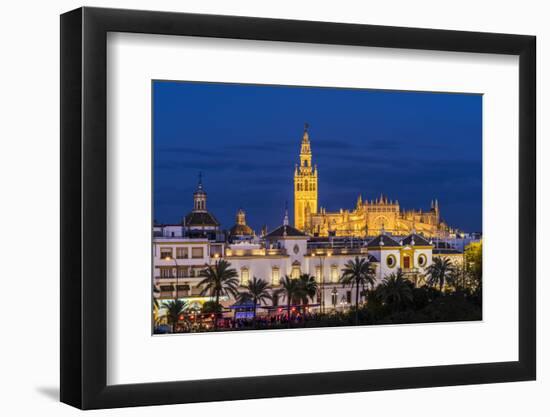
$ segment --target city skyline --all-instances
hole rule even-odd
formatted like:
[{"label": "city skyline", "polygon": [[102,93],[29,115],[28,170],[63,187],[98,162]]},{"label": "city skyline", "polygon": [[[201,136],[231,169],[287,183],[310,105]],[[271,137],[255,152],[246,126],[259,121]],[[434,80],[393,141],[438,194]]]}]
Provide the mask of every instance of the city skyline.
[{"label": "city skyline", "polygon": [[481,232],[481,113],[482,97],[478,95],[249,85],[155,81],[153,85],[155,220],[164,223],[177,223],[191,210],[199,173],[202,172],[204,188],[208,194],[208,210],[216,216],[225,230],[235,224],[235,214],[240,207],[246,211],[248,224],[258,232],[265,223],[271,230],[281,224],[286,201],[292,214],[293,174],[298,158],[304,122],[308,122],[314,160],[319,170],[319,205],[331,210],[353,209],[359,194],[365,200],[375,199],[381,194],[398,201],[403,209],[430,209],[430,200],[438,199],[444,218],[449,225],[471,232]]}]

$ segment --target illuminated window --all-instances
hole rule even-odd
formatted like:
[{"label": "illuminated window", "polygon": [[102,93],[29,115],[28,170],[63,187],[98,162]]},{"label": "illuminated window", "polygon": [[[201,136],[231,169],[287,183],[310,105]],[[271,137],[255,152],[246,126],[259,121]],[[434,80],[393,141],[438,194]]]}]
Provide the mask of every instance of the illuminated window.
[{"label": "illuminated window", "polygon": [[245,267],[241,269],[241,285],[246,286],[244,285],[248,285],[249,279],[249,269]]},{"label": "illuminated window", "polygon": [[291,274],[291,278],[295,279],[300,277],[300,273],[301,273],[299,264],[292,267]]},{"label": "illuminated window", "polygon": [[319,266],[318,265],[315,269],[315,277],[317,281],[317,282],[321,282],[321,267]]},{"label": "illuminated window", "polygon": [[160,251],[160,255],[162,259],[168,258],[172,258],[172,248],[168,247],[161,247]]},{"label": "illuminated window", "polygon": [[339,278],[338,270],[338,266],[336,265],[332,265],[331,268],[331,281],[334,282],[338,282]]},{"label": "illuminated window", "polygon": [[192,258],[203,258],[204,254],[204,249],[201,247],[193,247],[192,250]]},{"label": "illuminated window", "polygon": [[422,254],[420,254],[418,258],[418,264],[421,268],[422,267],[426,266],[427,262],[427,258],[426,255]]},{"label": "illuminated window", "polygon": [[276,286],[279,285],[280,281],[280,271],[278,267],[274,267],[273,269],[272,267],[272,285]]},{"label": "illuminated window", "polygon": [[222,255],[222,245],[211,245],[210,250],[210,256],[213,257],[221,257]]},{"label": "illuminated window", "polygon": [[396,259],[394,255],[389,255],[386,259],[386,263],[389,268],[394,268],[396,265]]},{"label": "illuminated window", "polygon": [[183,259],[188,258],[188,248],[179,247],[177,248],[176,249],[176,258],[179,259]]}]

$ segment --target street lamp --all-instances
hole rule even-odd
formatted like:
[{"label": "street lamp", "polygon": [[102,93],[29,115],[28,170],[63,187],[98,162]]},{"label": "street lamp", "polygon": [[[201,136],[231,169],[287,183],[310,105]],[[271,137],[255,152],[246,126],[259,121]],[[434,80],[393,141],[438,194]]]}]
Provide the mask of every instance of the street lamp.
[{"label": "street lamp", "polygon": [[[319,281],[320,291],[321,296],[320,309],[321,313],[325,312],[324,286],[324,261],[326,257],[321,253],[318,257],[319,257],[320,275]],[[330,257],[332,253],[329,250],[326,255],[328,257]],[[315,257],[317,253],[313,252],[312,251],[312,256]]]}]

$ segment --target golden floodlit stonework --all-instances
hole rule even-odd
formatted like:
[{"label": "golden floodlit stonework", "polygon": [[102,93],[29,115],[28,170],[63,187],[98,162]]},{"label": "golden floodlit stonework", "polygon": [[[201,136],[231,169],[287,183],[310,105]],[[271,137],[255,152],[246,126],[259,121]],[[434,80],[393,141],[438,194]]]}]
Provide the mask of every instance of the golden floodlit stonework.
[{"label": "golden floodlit stonework", "polygon": [[432,200],[429,211],[417,210],[402,210],[397,200],[391,200],[382,195],[374,200],[363,200],[360,194],[358,198],[354,209],[341,209],[336,212],[330,212],[322,207],[318,207],[318,173],[317,166],[312,164],[312,153],[307,123],[302,139],[300,154],[300,164],[295,166],[294,179],[294,223],[296,228],[311,235],[318,236],[350,236],[359,237],[374,236],[384,232],[388,232],[395,235],[406,235],[412,233],[419,233],[429,237],[453,237],[457,235],[458,231],[451,228],[442,221],[438,201]]}]

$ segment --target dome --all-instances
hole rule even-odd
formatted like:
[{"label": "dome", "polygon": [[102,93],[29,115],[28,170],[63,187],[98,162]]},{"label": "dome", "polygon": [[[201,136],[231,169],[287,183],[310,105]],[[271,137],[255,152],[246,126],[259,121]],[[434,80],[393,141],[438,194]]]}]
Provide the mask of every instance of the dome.
[{"label": "dome", "polygon": [[246,224],[246,215],[243,209],[239,209],[236,215],[236,223],[230,230],[230,236],[233,237],[252,236],[254,233],[252,229]]},{"label": "dome", "polygon": [[253,231],[252,230],[248,225],[236,224],[230,230],[230,235],[233,236],[246,236],[253,235]]}]

